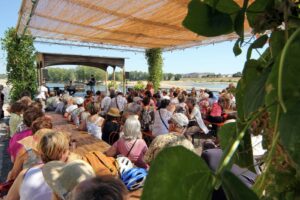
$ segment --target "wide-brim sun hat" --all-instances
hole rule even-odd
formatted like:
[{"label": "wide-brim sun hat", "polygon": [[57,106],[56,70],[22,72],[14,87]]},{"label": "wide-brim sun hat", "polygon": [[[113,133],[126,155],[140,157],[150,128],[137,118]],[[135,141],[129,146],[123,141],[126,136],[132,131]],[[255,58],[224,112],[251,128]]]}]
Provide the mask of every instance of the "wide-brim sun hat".
[{"label": "wide-brim sun hat", "polygon": [[110,108],[107,114],[107,115],[115,117],[121,117],[120,112],[118,108]]},{"label": "wide-brim sun hat", "polygon": [[61,161],[52,161],[45,164],[42,168],[42,172],[45,180],[50,187],[60,198],[65,199],[68,194],[73,190],[73,188],[81,182],[91,178],[95,177],[95,174],[93,168],[87,163],[81,160],[77,160],[67,163],[65,163]]},{"label": "wide-brim sun hat", "polygon": [[189,121],[186,115],[185,115],[181,113],[176,113],[172,115],[171,120],[175,123],[182,127],[186,127],[188,125]]},{"label": "wide-brim sun hat", "polygon": [[137,103],[138,102],[144,100],[140,97],[135,97],[134,96],[133,101]]},{"label": "wide-brim sun hat", "polygon": [[77,105],[82,105],[84,103],[84,99],[81,97],[76,97],[75,102]]}]

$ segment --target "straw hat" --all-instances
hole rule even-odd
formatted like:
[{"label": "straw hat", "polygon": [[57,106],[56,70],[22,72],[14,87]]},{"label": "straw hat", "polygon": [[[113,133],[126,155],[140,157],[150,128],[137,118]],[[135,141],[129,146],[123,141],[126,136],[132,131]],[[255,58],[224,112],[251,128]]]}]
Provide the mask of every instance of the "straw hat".
[{"label": "straw hat", "polygon": [[52,189],[60,198],[65,199],[69,192],[71,192],[76,185],[85,180],[95,177],[95,174],[93,168],[87,163],[81,160],[76,160],[66,164],[66,163],[59,161],[53,161],[49,162],[42,167],[42,172],[46,182]]},{"label": "straw hat", "polygon": [[83,104],[84,103],[84,99],[81,97],[76,97],[75,100],[76,104],[79,105]]},{"label": "straw hat", "polygon": [[115,117],[120,117],[121,116],[120,113],[119,109],[115,108],[110,108],[107,114],[108,115]]},{"label": "straw hat", "polygon": [[189,121],[187,117],[185,117],[187,116],[181,113],[176,113],[172,115],[171,120],[178,125],[182,127],[186,127],[188,125]]}]

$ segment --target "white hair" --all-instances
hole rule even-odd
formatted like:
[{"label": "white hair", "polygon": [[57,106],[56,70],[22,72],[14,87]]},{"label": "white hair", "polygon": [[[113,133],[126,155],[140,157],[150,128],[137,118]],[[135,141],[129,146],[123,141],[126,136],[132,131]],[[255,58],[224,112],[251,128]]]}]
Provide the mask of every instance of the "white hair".
[{"label": "white hair", "polygon": [[141,137],[141,125],[137,115],[130,115],[127,119],[124,125],[124,138],[129,140],[134,139],[142,138]]}]

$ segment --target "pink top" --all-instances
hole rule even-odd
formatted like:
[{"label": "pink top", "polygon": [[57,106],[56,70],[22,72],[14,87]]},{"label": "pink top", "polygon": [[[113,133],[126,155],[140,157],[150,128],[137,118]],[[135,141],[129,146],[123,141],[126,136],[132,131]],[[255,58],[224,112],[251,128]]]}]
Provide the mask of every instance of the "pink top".
[{"label": "pink top", "polygon": [[200,110],[203,117],[207,116],[208,112],[209,104],[208,99],[202,99],[199,103]]},{"label": "pink top", "polygon": [[22,147],[24,145],[22,145],[17,142],[28,136],[31,136],[32,135],[32,131],[29,129],[27,130],[25,130],[21,132],[17,133],[11,138],[9,142],[8,152],[12,157],[14,161],[16,157],[18,152]]},{"label": "pink top", "polygon": [[214,104],[213,102],[212,108],[210,114],[210,116],[217,117],[217,116],[221,116],[222,114],[222,108],[216,101]]},{"label": "pink top", "polygon": [[[117,149],[117,154],[121,154],[126,157],[131,148],[131,151],[128,157],[137,167],[145,168],[148,168],[148,165],[144,162],[143,157],[144,159],[144,155],[148,149],[148,148],[144,140],[143,139],[131,140],[125,140],[123,137],[121,138],[112,145]],[[134,144],[134,146],[132,149],[132,145]],[[136,140],[136,144],[135,142]]]}]

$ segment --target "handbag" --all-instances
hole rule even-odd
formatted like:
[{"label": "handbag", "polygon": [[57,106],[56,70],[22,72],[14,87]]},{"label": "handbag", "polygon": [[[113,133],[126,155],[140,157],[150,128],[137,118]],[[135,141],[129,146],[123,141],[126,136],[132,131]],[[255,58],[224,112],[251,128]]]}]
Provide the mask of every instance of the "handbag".
[{"label": "handbag", "polygon": [[15,180],[11,180],[3,183],[0,183],[0,198],[2,198],[7,195],[8,192],[12,185],[13,185],[14,181]]},{"label": "handbag", "polygon": [[158,110],[159,115],[162,122],[166,128],[168,131],[169,129],[167,125],[166,125],[161,116],[160,110]]}]

